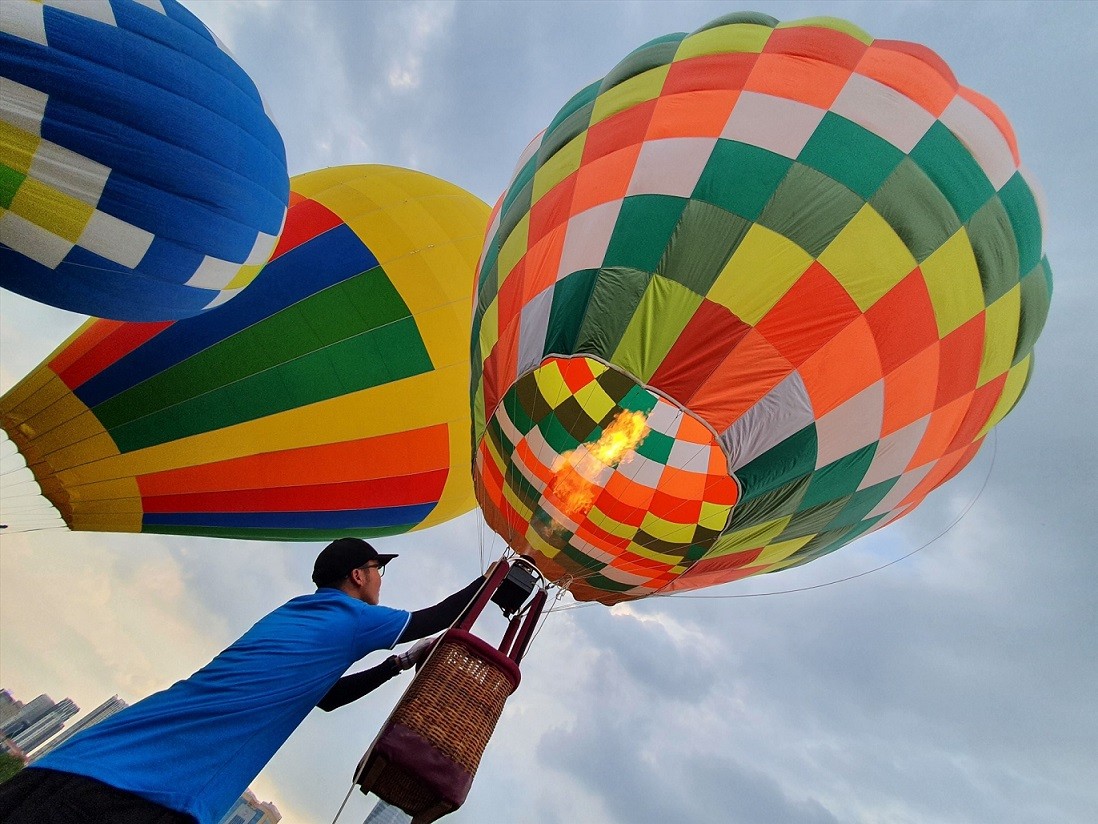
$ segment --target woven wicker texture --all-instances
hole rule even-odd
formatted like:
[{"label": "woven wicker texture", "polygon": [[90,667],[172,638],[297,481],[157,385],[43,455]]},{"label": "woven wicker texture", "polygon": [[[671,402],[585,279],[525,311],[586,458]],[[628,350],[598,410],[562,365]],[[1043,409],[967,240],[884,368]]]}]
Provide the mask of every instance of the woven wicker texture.
[{"label": "woven wicker texture", "polygon": [[390,805],[397,807],[411,815],[421,815],[439,804],[438,794],[431,788],[424,784],[420,778],[397,765],[385,760],[378,762],[377,776],[371,776],[372,783],[368,790]]},{"label": "woven wicker texture", "polygon": [[420,734],[438,750],[466,770],[471,776],[475,775],[482,755],[514,685],[503,671],[462,644],[444,640],[415,679],[393,714],[390,722],[402,724]]}]

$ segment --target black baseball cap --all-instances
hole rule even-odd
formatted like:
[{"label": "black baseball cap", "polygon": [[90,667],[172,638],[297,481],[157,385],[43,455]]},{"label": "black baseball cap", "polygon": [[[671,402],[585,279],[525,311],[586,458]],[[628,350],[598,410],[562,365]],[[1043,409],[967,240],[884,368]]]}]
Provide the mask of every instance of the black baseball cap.
[{"label": "black baseball cap", "polygon": [[311,580],[318,586],[329,586],[340,582],[355,569],[363,566],[371,561],[376,561],[382,567],[398,555],[394,554],[382,554],[377,552],[372,545],[363,539],[352,537],[343,537],[332,542],[320,552],[315,561]]}]

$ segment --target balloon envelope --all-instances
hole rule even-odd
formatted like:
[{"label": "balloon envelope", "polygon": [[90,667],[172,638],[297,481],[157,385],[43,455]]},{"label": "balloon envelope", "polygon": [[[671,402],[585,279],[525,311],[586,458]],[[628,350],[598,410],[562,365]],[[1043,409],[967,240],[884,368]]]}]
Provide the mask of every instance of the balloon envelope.
[{"label": "balloon envelope", "polygon": [[272,258],[251,287],[225,306],[183,321],[145,324],[92,320],[0,401],[0,421],[29,463],[45,493],[73,529],[150,532],[284,540],[315,540],[345,535],[382,536],[428,526],[469,510],[475,504],[469,475],[468,342],[474,269],[490,208],[463,189],[425,174],[386,166],[349,166],[322,170],[294,177],[287,225]]},{"label": "balloon envelope", "polygon": [[0,8],[0,286],[52,305],[93,316],[136,321],[178,319],[227,301],[253,279],[274,248],[287,207],[288,179],[283,142],[251,80],[211,32],[175,0],[147,3],[123,0],[55,4],[6,0]]},{"label": "balloon envelope", "polygon": [[784,24],[761,14],[737,14],[716,20],[694,33],[662,37],[632,52],[603,78],[575,95],[527,150],[494,212],[481,262],[473,332],[473,429],[476,492],[488,523],[517,550],[534,554],[544,572],[570,581],[575,596],[607,603],[715,584],[808,562],[905,514],[972,459],[989,429],[1011,409],[1024,389],[1051,292],[1038,199],[1005,116],[986,98],[958,84],[946,64],[923,45],[874,39],[847,21],[822,18]]}]

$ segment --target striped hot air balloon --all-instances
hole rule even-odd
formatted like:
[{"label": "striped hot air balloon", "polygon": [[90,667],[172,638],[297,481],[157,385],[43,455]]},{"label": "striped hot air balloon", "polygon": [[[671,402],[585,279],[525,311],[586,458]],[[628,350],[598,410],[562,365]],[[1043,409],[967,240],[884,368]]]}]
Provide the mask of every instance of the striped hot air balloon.
[{"label": "striped hot air balloon", "polygon": [[347,166],[294,177],[287,225],[271,260],[250,288],[225,306],[186,320],[157,323],[90,321],[0,401],[0,423],[27,460],[45,494],[72,529],[149,532],[281,540],[318,540],[345,535],[384,536],[430,526],[469,510],[475,504],[469,474],[468,343],[474,270],[489,214],[488,205],[458,187],[425,174],[387,166]]},{"label": "striped hot air balloon", "polygon": [[716,584],[808,562],[902,516],[970,461],[990,429],[1015,405],[1025,386],[1052,289],[1043,247],[1040,201],[1006,118],[989,99],[959,84],[941,58],[920,44],[875,39],[848,22],[825,17],[783,24],[764,14],[737,14],[645,44],[565,104],[524,154],[494,213],[479,268],[472,346],[473,445],[477,496],[488,522],[516,550],[533,555],[548,575],[570,581],[575,596],[607,603]]}]

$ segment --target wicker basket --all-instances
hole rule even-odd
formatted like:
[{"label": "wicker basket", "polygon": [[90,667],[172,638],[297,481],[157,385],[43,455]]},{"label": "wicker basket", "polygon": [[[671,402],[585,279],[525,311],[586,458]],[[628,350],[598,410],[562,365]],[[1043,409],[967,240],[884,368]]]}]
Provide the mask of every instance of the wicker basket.
[{"label": "wicker basket", "polygon": [[358,781],[363,792],[370,792],[413,816],[413,824],[426,824],[458,808],[465,800],[481,758],[509,695],[517,688],[520,678],[518,666],[506,655],[464,630],[450,629],[416,677],[366,755]]}]

